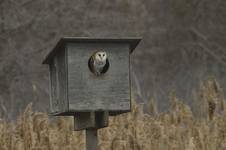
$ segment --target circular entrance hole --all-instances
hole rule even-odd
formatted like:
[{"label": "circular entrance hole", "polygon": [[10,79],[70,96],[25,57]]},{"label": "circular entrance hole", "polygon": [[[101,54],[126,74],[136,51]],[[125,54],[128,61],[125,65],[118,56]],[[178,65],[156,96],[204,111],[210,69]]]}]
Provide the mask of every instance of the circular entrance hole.
[{"label": "circular entrance hole", "polygon": [[88,62],[88,66],[90,71],[94,74],[98,76],[105,74],[108,70],[110,65],[109,62],[108,56],[106,52],[104,51],[98,51],[94,53],[93,53],[89,59]]}]

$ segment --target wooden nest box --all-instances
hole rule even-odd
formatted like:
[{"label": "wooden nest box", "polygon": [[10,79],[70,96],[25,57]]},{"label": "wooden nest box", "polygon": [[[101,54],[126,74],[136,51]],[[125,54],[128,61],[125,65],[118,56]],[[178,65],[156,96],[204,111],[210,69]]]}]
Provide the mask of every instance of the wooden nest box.
[{"label": "wooden nest box", "polygon": [[[98,116],[115,115],[127,112],[129,112],[131,108],[131,98],[130,75],[130,55],[140,41],[140,38],[77,38],[72,37],[68,38],[62,38],[51,52],[47,56],[43,62],[43,64],[48,64],[50,72],[50,112],[54,115],[77,115],[80,121],[85,118],[89,118],[88,120],[92,122],[91,124],[97,124],[95,120]],[[103,64],[95,61],[98,52],[102,52],[101,55],[108,55],[103,68],[98,67]],[[96,73],[94,72],[97,63],[97,70],[100,69],[100,71]],[[80,130],[80,127],[76,128]],[[85,128],[91,127],[85,127],[82,125]]]}]

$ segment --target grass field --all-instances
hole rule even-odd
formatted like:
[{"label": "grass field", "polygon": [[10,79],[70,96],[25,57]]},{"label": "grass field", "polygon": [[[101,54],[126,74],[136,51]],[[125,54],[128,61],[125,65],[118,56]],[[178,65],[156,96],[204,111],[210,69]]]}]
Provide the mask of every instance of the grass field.
[{"label": "grass field", "polygon": [[[193,112],[191,111],[190,107],[178,100],[175,93],[171,93],[170,98],[171,106],[169,112],[159,113],[158,112],[153,99],[151,100],[148,109],[148,114],[144,114],[142,106],[133,102],[133,109],[131,113],[121,115],[110,119],[110,126],[99,131],[99,145],[101,150],[226,150],[226,114],[224,97],[222,90],[217,82],[213,79],[210,79],[201,83],[199,90],[196,91],[195,104],[197,109]],[[73,120],[68,117],[60,117],[55,121],[51,121],[46,113],[34,112],[32,111],[32,107],[31,103],[15,122],[7,122],[3,120],[0,121],[0,150],[81,150],[85,149],[84,132],[77,132],[73,131]]]}]

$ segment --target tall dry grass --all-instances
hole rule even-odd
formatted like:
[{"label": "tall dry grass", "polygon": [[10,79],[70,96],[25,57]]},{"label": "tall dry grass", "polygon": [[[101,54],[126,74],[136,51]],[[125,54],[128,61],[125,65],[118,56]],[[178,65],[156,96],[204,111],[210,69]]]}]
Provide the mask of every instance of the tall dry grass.
[{"label": "tall dry grass", "polygon": [[[149,114],[144,114],[143,109],[143,105],[139,105],[133,102],[133,108],[131,113],[121,115],[110,119],[110,123],[109,127],[99,130],[99,145],[101,150],[226,150],[226,117],[225,104],[223,92],[218,83],[213,79],[209,79],[209,80],[202,82],[198,91],[196,91],[196,99],[198,111],[196,111],[198,117],[194,117],[190,107],[184,104],[177,98],[175,93],[171,92],[170,99],[171,106],[169,111],[164,113],[158,113],[154,99],[151,100],[149,106]],[[0,121],[0,150],[80,150],[85,149],[84,132],[77,132],[73,131],[73,123],[71,118],[66,118],[60,117],[55,121],[51,121],[45,113],[35,112],[32,111],[32,105],[30,104],[20,116],[16,122],[7,122],[3,120]]]}]

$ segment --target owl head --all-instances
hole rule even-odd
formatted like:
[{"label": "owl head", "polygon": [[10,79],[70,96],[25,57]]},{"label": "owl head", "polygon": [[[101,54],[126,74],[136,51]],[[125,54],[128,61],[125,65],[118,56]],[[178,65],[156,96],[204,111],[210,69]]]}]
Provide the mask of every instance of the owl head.
[{"label": "owl head", "polygon": [[104,51],[100,51],[96,52],[94,58],[96,59],[94,60],[100,63],[102,62],[105,63],[107,59],[107,53]]}]

